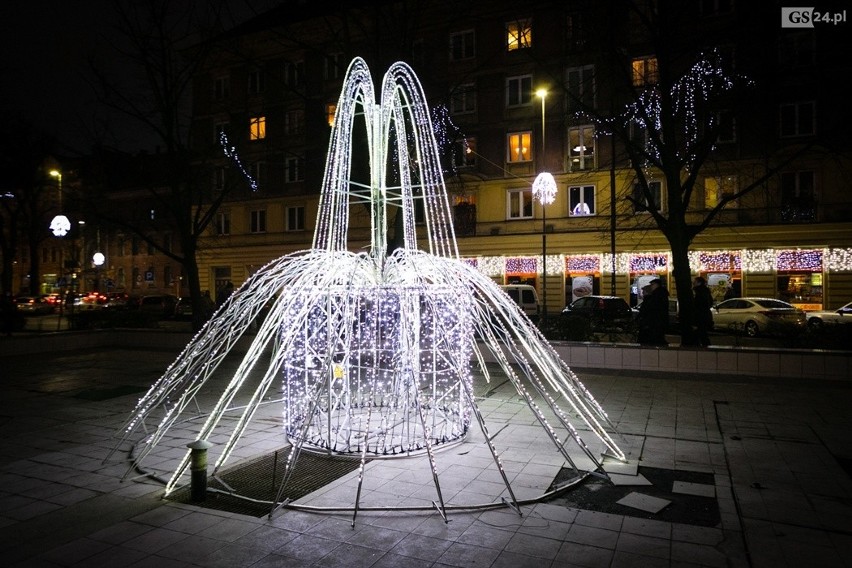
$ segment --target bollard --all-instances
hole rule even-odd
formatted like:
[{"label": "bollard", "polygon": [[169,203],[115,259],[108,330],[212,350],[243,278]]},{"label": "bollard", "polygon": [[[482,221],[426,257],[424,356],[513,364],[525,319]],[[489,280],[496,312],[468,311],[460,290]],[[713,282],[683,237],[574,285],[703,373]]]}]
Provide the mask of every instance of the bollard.
[{"label": "bollard", "polygon": [[191,497],[192,501],[202,501],[206,498],[207,482],[207,450],[214,445],[206,440],[197,440],[186,445],[191,451],[191,460],[190,464],[191,474]]}]

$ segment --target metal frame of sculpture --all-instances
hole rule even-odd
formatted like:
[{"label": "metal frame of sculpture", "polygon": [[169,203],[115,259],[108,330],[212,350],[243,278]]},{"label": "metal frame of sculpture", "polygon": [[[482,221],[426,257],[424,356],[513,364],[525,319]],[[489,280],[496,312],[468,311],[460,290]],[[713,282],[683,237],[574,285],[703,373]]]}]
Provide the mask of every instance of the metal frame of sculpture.
[{"label": "metal frame of sculpture", "polygon": [[[437,495],[434,505],[447,520],[435,462],[437,450],[462,441],[474,420],[482,432],[510,497],[501,502],[520,509],[473,394],[473,369],[490,381],[489,359],[496,361],[568,464],[579,474],[562,440],[571,438],[596,466],[588,472],[605,476],[600,462],[576,432],[568,412],[583,421],[614,458],[626,458],[606,429],[615,430],[602,408],[538,330],[496,283],[458,256],[449,204],[424,94],[412,70],[404,63],[393,64],[382,80],[380,103],[376,99],[366,62],[356,57],[349,66],[335,114],[312,249],[280,257],[255,273],[228,299],[138,403],[121,430],[121,445],[142,427],[146,436],[138,441],[132,467],[139,466],[166,433],[194,410],[203,410],[204,419],[195,440],[207,440],[222,429],[221,421],[239,393],[248,398],[215,463],[213,475],[224,466],[265,396],[277,388],[283,393],[283,428],[291,447],[273,511],[280,506],[297,507],[282,492],[302,450],[360,458],[359,489],[350,507],[357,512],[366,459],[428,455]],[[212,409],[198,409],[198,393],[265,306],[270,306],[236,371]],[[370,210],[370,247],[354,253],[347,248],[351,208],[360,207]],[[403,217],[401,247],[388,251],[388,229],[392,208]],[[166,485],[166,495],[179,486],[191,462],[188,450]],[[368,174],[353,174],[353,155],[369,161]],[[261,364],[260,380],[248,377]],[[422,214],[421,235],[415,222],[416,213]]]}]

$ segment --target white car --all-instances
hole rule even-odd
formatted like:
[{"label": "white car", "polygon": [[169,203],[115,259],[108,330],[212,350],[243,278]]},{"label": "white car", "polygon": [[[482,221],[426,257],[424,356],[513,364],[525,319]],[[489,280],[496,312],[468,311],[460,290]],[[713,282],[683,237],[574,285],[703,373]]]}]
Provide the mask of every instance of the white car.
[{"label": "white car", "polygon": [[837,310],[831,311],[826,310],[822,311],[810,311],[806,312],[808,324],[811,328],[818,328],[825,324],[843,324],[852,323],[852,302],[850,302]]},{"label": "white car", "polygon": [[787,335],[799,333],[804,330],[807,324],[805,312],[786,302],[770,298],[734,298],[716,304],[712,309],[715,330],[741,332],[750,337],[765,334]]}]

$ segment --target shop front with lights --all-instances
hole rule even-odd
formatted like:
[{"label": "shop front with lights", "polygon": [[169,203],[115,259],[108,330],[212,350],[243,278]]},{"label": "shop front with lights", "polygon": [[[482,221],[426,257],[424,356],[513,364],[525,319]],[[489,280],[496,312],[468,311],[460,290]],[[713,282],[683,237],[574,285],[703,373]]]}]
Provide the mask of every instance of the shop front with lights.
[{"label": "shop front with lights", "polygon": [[776,277],[778,298],[805,310],[822,310],[824,303],[824,285],[823,258],[824,254],[822,250],[783,250],[777,251],[776,262]]},{"label": "shop front with lights", "polygon": [[[743,276],[742,271],[742,256],[741,251],[700,251],[692,256],[697,256],[697,266],[696,275],[705,278],[714,302],[717,303],[729,298],[743,296],[742,289]],[[691,266],[695,266],[696,262],[690,262]]]},{"label": "shop front with lights", "polygon": [[539,278],[538,277],[540,269],[538,257],[511,257],[505,259],[504,284],[521,284],[537,286]]},{"label": "shop front with lights", "polygon": [[[705,277],[716,303],[730,297],[771,296],[806,310],[817,310],[842,305],[849,301],[847,290],[852,288],[852,248],[826,248],[805,250],[744,249],[738,250],[692,251],[688,254],[693,275]],[[654,278],[661,278],[674,295],[674,282],[671,275],[671,254],[664,252],[640,252],[616,254],[552,255],[547,265],[561,266],[563,271],[561,279],[564,284],[562,296],[567,304],[582,295],[606,293],[606,281],[627,282],[629,290],[619,285],[618,291],[634,306],[641,302],[641,288]],[[498,282],[538,285],[540,279],[538,261],[536,257],[493,257],[483,256],[465,259]],[[827,290],[832,290],[836,297],[829,297]]]},{"label": "shop front with lights", "polygon": [[664,253],[645,253],[643,254],[631,254],[628,259],[630,290],[630,295],[629,302],[631,306],[636,306],[642,302],[642,289],[654,279],[659,278],[667,283],[670,263],[668,254]]},{"label": "shop front with lights", "polygon": [[581,297],[592,295],[599,295],[601,291],[601,255],[566,255],[564,261],[565,305],[569,304]]}]

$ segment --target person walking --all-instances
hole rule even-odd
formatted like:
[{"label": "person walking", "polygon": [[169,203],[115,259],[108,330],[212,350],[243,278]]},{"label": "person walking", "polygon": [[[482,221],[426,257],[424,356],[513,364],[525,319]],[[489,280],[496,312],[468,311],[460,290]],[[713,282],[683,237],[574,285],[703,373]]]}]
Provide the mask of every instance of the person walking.
[{"label": "person walking", "polygon": [[647,292],[643,294],[643,300],[639,307],[639,331],[638,340],[640,344],[664,346],[668,345],[665,335],[668,319],[668,293],[659,278],[655,278],[648,283]]},{"label": "person walking", "polygon": [[706,347],[710,345],[709,332],[713,327],[712,307],[714,302],[706,281],[702,276],[696,276],[693,281],[694,302],[696,331],[696,339],[699,346]]}]

